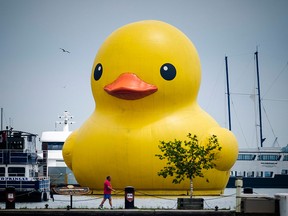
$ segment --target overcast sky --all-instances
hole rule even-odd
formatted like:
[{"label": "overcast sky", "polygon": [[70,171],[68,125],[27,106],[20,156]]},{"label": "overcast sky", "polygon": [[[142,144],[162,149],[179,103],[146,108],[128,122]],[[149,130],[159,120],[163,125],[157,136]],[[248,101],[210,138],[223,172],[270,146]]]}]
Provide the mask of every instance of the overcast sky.
[{"label": "overcast sky", "polygon": [[[288,64],[288,0],[282,0],[136,0],[4,0],[0,0],[0,107],[4,108],[4,126],[11,124],[16,129],[40,134],[44,131],[55,129],[55,122],[60,114],[67,110],[74,116],[75,124],[70,128],[74,130],[81,126],[94,110],[94,100],[91,93],[90,82],[90,75],[94,59],[98,49],[108,35],[121,26],[135,21],[151,19],[163,21],[173,25],[183,31],[192,41],[198,50],[202,67],[202,83],[198,97],[198,101],[202,108],[215,118],[222,127],[228,128],[225,71],[225,55],[228,55],[230,83],[232,118],[232,130],[237,137],[240,147],[257,147],[257,106],[253,95],[256,91],[256,74],[254,58],[254,53],[258,46],[261,83],[261,91],[263,99],[263,135],[267,138],[263,146],[271,146],[278,136],[278,146],[284,146],[288,145]],[[69,50],[71,54],[62,52],[59,48],[63,48]]]}]

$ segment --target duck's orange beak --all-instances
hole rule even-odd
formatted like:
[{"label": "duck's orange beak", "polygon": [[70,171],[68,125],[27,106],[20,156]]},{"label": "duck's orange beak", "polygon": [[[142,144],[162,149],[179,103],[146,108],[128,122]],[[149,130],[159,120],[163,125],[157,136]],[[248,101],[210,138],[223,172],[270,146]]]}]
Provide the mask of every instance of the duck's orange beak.
[{"label": "duck's orange beak", "polygon": [[104,89],[107,93],[113,96],[121,99],[130,100],[135,100],[140,99],[156,92],[158,89],[157,87],[151,84],[149,84],[145,82],[132,73],[123,73],[113,82],[112,83],[105,86]]}]

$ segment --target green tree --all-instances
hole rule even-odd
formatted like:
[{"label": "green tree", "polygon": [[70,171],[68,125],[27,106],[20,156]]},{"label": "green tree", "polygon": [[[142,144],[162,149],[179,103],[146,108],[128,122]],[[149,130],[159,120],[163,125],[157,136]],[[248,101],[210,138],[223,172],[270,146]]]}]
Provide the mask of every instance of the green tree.
[{"label": "green tree", "polygon": [[[157,145],[163,154],[155,154],[161,160],[167,160],[167,165],[158,172],[158,175],[165,178],[169,176],[173,177],[174,175],[173,183],[178,184],[182,182],[186,178],[190,179],[190,198],[192,198],[193,190],[193,179],[198,176],[204,178],[203,169],[207,170],[216,167],[215,161],[217,158],[217,153],[222,150],[220,145],[219,145],[217,137],[213,135],[208,138],[208,142],[202,145],[199,142],[196,135],[192,136],[190,133],[186,136],[190,139],[183,142],[179,140],[170,141],[166,142],[164,141],[160,141],[160,145]],[[209,182],[208,178],[205,180]]]}]

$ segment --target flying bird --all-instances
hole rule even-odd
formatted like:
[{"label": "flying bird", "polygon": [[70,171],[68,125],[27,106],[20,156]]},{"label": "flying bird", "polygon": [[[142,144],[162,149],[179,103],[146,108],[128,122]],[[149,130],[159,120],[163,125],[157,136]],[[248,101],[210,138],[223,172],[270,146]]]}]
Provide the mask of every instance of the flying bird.
[{"label": "flying bird", "polygon": [[64,52],[70,53],[71,52],[62,48],[58,48],[60,49]]}]

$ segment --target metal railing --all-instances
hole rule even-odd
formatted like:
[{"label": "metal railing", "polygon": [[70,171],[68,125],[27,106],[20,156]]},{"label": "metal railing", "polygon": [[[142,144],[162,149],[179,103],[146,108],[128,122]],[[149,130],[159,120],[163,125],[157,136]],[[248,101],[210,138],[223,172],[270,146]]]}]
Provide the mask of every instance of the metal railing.
[{"label": "metal railing", "polygon": [[0,164],[36,164],[37,160],[37,153],[25,152],[17,150],[0,150]]},{"label": "metal railing", "polygon": [[4,190],[8,187],[14,187],[16,190],[21,191],[29,191],[34,190],[45,191],[49,191],[50,189],[50,179],[45,177],[45,178],[40,177],[36,178],[35,177],[31,178],[23,177],[0,177],[0,190]]}]

